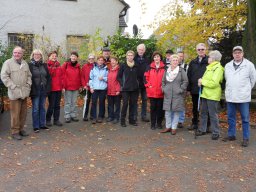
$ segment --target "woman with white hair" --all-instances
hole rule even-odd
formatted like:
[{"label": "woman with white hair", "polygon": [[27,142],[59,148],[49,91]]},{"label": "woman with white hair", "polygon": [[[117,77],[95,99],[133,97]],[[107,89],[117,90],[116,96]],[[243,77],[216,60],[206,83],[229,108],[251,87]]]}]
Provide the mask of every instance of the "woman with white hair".
[{"label": "woman with white hair", "polygon": [[211,125],[212,133],[212,140],[218,140],[220,134],[219,125],[218,112],[217,107],[218,109],[218,104],[221,98],[221,91],[222,93],[221,85],[223,78],[224,69],[221,64],[220,61],[222,57],[221,53],[219,51],[215,50],[210,52],[209,55],[208,61],[209,65],[208,65],[204,74],[203,77],[198,80],[198,86],[202,88],[201,101],[202,101],[201,108],[201,124],[199,129],[197,130],[196,135],[198,136],[205,135],[207,127],[207,123],[208,113],[209,113]]},{"label": "woman with white hair", "polygon": [[31,57],[31,60],[29,64],[30,71],[32,75],[32,82],[31,91],[30,95],[32,100],[32,112],[33,128],[35,133],[38,133],[40,129],[49,129],[46,125],[46,117],[45,104],[47,93],[51,92],[51,79],[47,66],[43,61],[43,55],[41,50],[37,49],[34,49],[32,53],[30,59]]}]

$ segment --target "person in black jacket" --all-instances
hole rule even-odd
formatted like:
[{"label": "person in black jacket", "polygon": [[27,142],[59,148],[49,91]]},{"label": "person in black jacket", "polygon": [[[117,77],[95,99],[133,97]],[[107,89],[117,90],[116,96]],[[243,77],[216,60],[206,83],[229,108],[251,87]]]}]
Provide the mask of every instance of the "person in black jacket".
[{"label": "person in black jacket", "polygon": [[192,108],[193,114],[192,123],[191,127],[187,128],[190,130],[197,129],[198,127],[198,116],[199,118],[198,106],[199,90],[198,83],[198,79],[202,78],[203,75],[206,69],[206,67],[208,64],[208,57],[206,54],[206,45],[203,43],[199,43],[196,47],[197,52],[198,56],[190,62],[187,73],[189,82],[187,89],[188,93],[189,91],[192,97],[193,109]]},{"label": "person in black jacket", "polygon": [[[135,57],[134,56],[134,60],[137,66],[138,70],[138,76],[139,88],[139,92],[141,96],[142,103],[141,110],[141,117],[142,121],[147,122],[149,122],[149,118],[147,116],[147,98],[146,89],[144,83],[144,73],[145,73],[148,66],[149,66],[150,62],[146,57],[145,54],[146,48],[144,44],[139,44],[137,47],[137,53]],[[136,102],[135,113],[135,120],[137,120],[138,110],[138,105]]]},{"label": "person in black jacket", "polygon": [[134,52],[130,50],[126,54],[126,59],[127,59],[125,64],[121,65],[117,76],[117,80],[118,80],[121,86],[121,91],[123,100],[121,114],[121,126],[126,128],[126,124],[125,120],[128,106],[129,103],[129,124],[136,126],[137,126],[137,120],[133,117],[135,117],[135,109],[138,98],[139,83],[138,80],[138,68],[135,62],[134,61]]},{"label": "person in black jacket", "polygon": [[45,129],[45,130],[49,129],[46,125],[46,117],[45,104],[47,93],[51,92],[51,77],[48,70],[47,66],[43,61],[43,55],[41,50],[36,49],[32,52],[31,56],[31,60],[29,64],[30,71],[32,75],[32,83],[30,95],[32,100],[32,112],[33,128],[35,133],[38,133],[40,129]]}]

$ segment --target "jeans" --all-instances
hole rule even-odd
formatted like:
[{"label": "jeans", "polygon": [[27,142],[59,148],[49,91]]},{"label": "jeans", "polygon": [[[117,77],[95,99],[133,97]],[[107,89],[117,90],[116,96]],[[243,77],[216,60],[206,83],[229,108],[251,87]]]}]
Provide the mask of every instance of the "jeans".
[{"label": "jeans", "polygon": [[46,121],[46,115],[45,106],[46,96],[45,92],[43,88],[42,87],[39,91],[38,96],[32,97],[32,114],[33,128],[36,128],[45,127]]},{"label": "jeans", "polygon": [[89,110],[90,112],[90,117],[94,116],[92,114],[92,110],[90,105],[91,101],[92,94],[91,94],[90,90],[88,90],[86,91],[87,95],[86,108],[85,113],[83,118],[87,118],[88,116]]},{"label": "jeans", "polygon": [[52,91],[48,96],[49,105],[47,110],[46,117],[46,121],[51,121],[51,118],[53,114],[53,116],[54,122],[59,121],[60,113],[60,109],[61,93],[62,95],[61,91]]},{"label": "jeans", "polygon": [[177,129],[177,126],[179,118],[179,113],[181,112],[173,111],[165,111],[166,127],[167,128]]},{"label": "jeans", "polygon": [[228,121],[229,126],[228,131],[228,136],[236,136],[236,110],[238,110],[241,116],[242,122],[243,135],[243,139],[249,139],[250,135],[250,129],[249,124],[250,120],[249,109],[249,102],[245,103],[235,103],[227,102]]},{"label": "jeans", "polygon": [[121,122],[125,123],[125,120],[127,112],[128,105],[129,103],[129,122],[131,122],[132,123],[137,121],[137,119],[135,119],[135,114],[134,114],[136,110],[136,105],[138,98],[138,91],[123,91],[122,94],[123,103],[121,113]]},{"label": "jeans", "polygon": [[93,119],[96,119],[97,117],[97,105],[99,99],[99,109],[98,118],[102,118],[103,119],[105,115],[105,102],[107,91],[108,90],[94,90],[94,92],[92,94],[92,106],[91,110],[92,110]]},{"label": "jeans", "polygon": [[212,134],[216,134],[219,135],[220,133],[219,124],[218,111],[218,107],[219,101],[215,101],[202,98],[201,101],[201,125],[199,129],[202,132],[206,132],[208,123],[208,115],[210,118],[210,122],[212,133]]},{"label": "jeans", "polygon": [[64,94],[65,101],[64,112],[65,113],[64,118],[73,118],[77,117],[77,104],[78,90],[66,90]]},{"label": "jeans", "polygon": [[155,127],[157,125],[161,127],[162,126],[163,116],[164,118],[163,103],[163,98],[150,98],[150,110],[151,122],[151,126]]},{"label": "jeans", "polygon": [[120,116],[120,109],[121,99],[120,95],[112,96],[108,95],[108,118],[112,119],[112,120],[114,119],[119,120]]},{"label": "jeans", "polygon": [[180,112],[179,113],[179,121],[177,122],[181,123],[184,123],[185,119],[185,110]]},{"label": "jeans", "polygon": [[[144,88],[139,88],[139,92],[141,96],[142,105],[141,108],[141,118],[146,118],[147,112],[147,98],[146,89]],[[138,104],[136,101],[135,106],[135,119],[137,122],[138,110]]]}]

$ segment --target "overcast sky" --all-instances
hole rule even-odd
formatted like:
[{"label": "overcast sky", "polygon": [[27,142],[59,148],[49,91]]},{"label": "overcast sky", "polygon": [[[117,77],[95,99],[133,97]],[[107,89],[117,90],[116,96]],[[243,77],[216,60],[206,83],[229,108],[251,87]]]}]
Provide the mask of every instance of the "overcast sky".
[{"label": "overcast sky", "polygon": [[135,23],[137,25],[139,29],[141,29],[144,36],[144,38],[146,38],[150,36],[152,34],[153,30],[145,26],[149,24],[154,20],[154,17],[157,13],[163,6],[164,5],[170,1],[171,0],[146,0],[146,5],[145,14],[142,14],[142,12],[139,1],[137,0],[125,0],[130,6],[131,7],[128,14],[129,14],[128,26],[126,30],[125,31],[130,33],[131,35],[132,33],[132,28]]}]

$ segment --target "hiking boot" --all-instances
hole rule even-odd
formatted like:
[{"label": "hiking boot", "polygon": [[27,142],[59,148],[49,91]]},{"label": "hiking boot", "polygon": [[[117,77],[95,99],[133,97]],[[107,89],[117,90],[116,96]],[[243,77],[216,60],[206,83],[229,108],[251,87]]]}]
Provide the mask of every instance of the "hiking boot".
[{"label": "hiking boot", "polygon": [[80,120],[76,117],[71,117],[71,121],[78,122]]},{"label": "hiking boot", "polygon": [[138,124],[134,121],[130,121],[129,124],[134,126],[138,126]]},{"label": "hiking boot", "polygon": [[199,130],[198,129],[195,133],[196,136],[202,136],[206,134],[206,133]]},{"label": "hiking boot", "polygon": [[190,130],[198,129],[198,125],[197,124],[193,124],[187,129]]},{"label": "hiking boot", "polygon": [[62,126],[63,124],[58,120],[59,121],[54,121],[54,125],[58,126]]},{"label": "hiking boot", "polygon": [[183,128],[183,126],[184,128],[183,123],[179,122],[177,126],[179,128]]},{"label": "hiking boot", "polygon": [[176,135],[176,129],[172,129],[171,131],[171,135]]},{"label": "hiking boot", "polygon": [[72,122],[71,121],[71,118],[65,118],[65,122],[68,123]]},{"label": "hiking boot", "polygon": [[241,145],[243,147],[248,147],[249,143],[249,140],[248,139],[244,139]]},{"label": "hiking boot", "polygon": [[156,129],[156,126],[155,125],[151,125],[151,129],[154,130]]},{"label": "hiking boot", "polygon": [[110,122],[114,120],[111,118],[107,118],[107,122]]},{"label": "hiking boot", "polygon": [[40,129],[44,130],[48,130],[51,129],[45,126],[41,127],[40,128]]},{"label": "hiking boot", "polygon": [[96,124],[96,119],[93,119],[92,122],[92,124]]},{"label": "hiking boot", "polygon": [[218,140],[219,138],[219,134],[213,134],[212,136],[212,140]]},{"label": "hiking boot", "polygon": [[229,136],[222,139],[223,142],[232,141],[236,140],[236,137],[234,136]]},{"label": "hiking boot", "polygon": [[25,137],[30,135],[26,132],[27,131],[22,130],[19,132],[19,135]]},{"label": "hiking boot", "polygon": [[150,120],[146,117],[142,117],[142,121],[146,122],[150,122]]},{"label": "hiking boot", "polygon": [[84,121],[88,121],[88,117],[84,117],[83,120]]},{"label": "hiking boot", "polygon": [[18,133],[14,133],[16,134],[12,134],[12,138],[15,140],[22,140],[22,138],[20,134]]},{"label": "hiking boot", "polygon": [[98,118],[97,121],[97,123],[102,123],[103,122],[102,118]]},{"label": "hiking boot", "polygon": [[46,126],[50,126],[48,127],[52,126],[52,125],[51,121],[46,121]]},{"label": "hiking boot", "polygon": [[170,128],[166,128],[159,133],[166,133],[171,132],[172,129]]},{"label": "hiking boot", "polygon": [[119,121],[120,120],[114,119],[112,123],[115,124],[117,124]]}]

